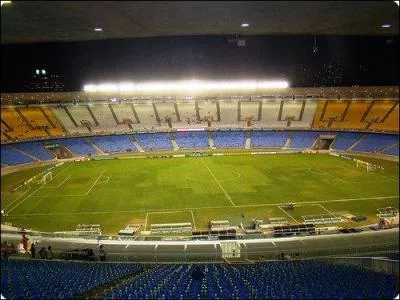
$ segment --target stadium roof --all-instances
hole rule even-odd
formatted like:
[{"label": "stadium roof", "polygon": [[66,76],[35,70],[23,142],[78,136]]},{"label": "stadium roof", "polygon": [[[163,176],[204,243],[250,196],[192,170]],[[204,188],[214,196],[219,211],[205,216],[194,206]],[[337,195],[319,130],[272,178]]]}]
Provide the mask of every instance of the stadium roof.
[{"label": "stadium roof", "polygon": [[229,99],[239,97],[245,98],[254,97],[265,97],[272,100],[280,100],[278,99],[291,100],[294,95],[296,100],[311,99],[323,99],[336,100],[340,99],[363,100],[398,100],[399,96],[399,90],[397,86],[380,86],[374,87],[371,86],[367,87],[324,87],[302,88],[268,89],[261,91],[231,91],[192,94],[188,93],[177,93],[166,95],[164,91],[153,92],[153,91],[137,93],[103,92],[90,93],[86,92],[24,93],[1,93],[0,97],[1,105],[9,105],[27,103],[35,104],[42,103],[67,102],[104,101],[121,99],[128,100],[142,100],[173,101],[176,99],[187,99],[190,94],[194,96],[189,99]]},{"label": "stadium roof", "polygon": [[250,1],[207,1],[201,2],[187,1],[42,1],[15,1],[8,5],[1,6],[1,44],[92,40],[105,39],[168,36],[209,35],[273,35],[277,34],[304,35],[398,35],[398,5],[392,1]]}]

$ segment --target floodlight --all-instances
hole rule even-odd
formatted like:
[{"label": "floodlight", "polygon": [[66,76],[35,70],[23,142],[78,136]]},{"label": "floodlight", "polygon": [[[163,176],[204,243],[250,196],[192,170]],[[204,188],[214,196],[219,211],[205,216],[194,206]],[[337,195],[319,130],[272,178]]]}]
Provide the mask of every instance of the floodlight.
[{"label": "floodlight", "polygon": [[46,74],[46,70],[42,69],[41,71],[42,75],[45,75]]},{"label": "floodlight", "polygon": [[101,28],[94,28],[94,31],[97,32],[101,32],[104,30]]},{"label": "floodlight", "polygon": [[11,4],[13,2],[11,1],[1,1],[1,6],[8,4]]},{"label": "floodlight", "polygon": [[242,22],[241,27],[249,27],[249,23],[243,23]]},{"label": "floodlight", "polygon": [[40,70],[38,69],[36,69],[36,75],[39,75],[40,74]]},{"label": "floodlight", "polygon": [[391,24],[384,24],[380,27],[385,28],[390,28],[391,26]]},{"label": "floodlight", "polygon": [[135,92],[175,91],[188,91],[193,92],[197,91],[218,90],[238,90],[236,89],[244,90],[267,89],[271,89],[273,88],[278,89],[287,88],[290,84],[286,81],[254,81],[249,80],[235,81],[212,81],[190,80],[186,80],[182,81],[154,82],[133,83],[135,82],[110,83],[94,84],[88,84],[84,86],[84,92],[117,92],[115,91],[123,92]]}]

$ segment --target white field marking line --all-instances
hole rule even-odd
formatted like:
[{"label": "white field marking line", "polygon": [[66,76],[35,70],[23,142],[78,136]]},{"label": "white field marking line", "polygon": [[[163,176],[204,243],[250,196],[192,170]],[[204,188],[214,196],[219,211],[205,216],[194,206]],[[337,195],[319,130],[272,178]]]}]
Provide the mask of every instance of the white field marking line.
[{"label": "white field marking line", "polygon": [[281,206],[276,206],[282,211],[293,220],[298,224],[300,223],[295,219],[283,209],[282,210]]},{"label": "white field marking line", "polygon": [[[145,210],[134,210],[116,211],[84,212],[63,212],[59,213],[55,212],[49,213],[23,214],[14,215],[11,217],[32,216],[36,216],[59,215],[72,215],[95,214],[106,214],[123,213],[127,213],[146,212],[152,214],[156,214],[161,212],[169,213],[162,210]],[[298,202],[302,205],[309,204],[327,203],[334,202],[344,202],[357,201],[374,200],[389,199],[400,198],[398,194],[397,196],[370,197],[368,198],[355,198],[341,199],[320,201]],[[256,205],[241,205],[235,206],[239,208],[251,207],[274,206],[282,206],[288,203],[288,201],[281,203],[255,204]],[[185,213],[189,210],[216,209],[221,208],[225,208],[228,206],[210,206],[208,207],[202,207],[186,208]],[[178,212],[182,211],[182,207],[178,209],[170,209],[169,212]],[[300,206],[294,202],[297,207]],[[62,196],[61,194],[57,196]]]},{"label": "white field marking line", "polygon": [[72,166],[72,164],[70,164],[65,168],[61,171],[61,172],[56,174],[53,178],[52,180],[53,180],[58,176],[64,172]]},{"label": "white field marking line", "polygon": [[317,205],[318,205],[324,210],[334,217],[338,217],[332,213],[332,212],[327,209],[322,205],[318,203],[319,204],[314,204]]},{"label": "white field marking line", "polygon": [[235,203],[234,203],[229,195],[219,182],[218,180],[208,166],[204,161],[205,160],[201,159],[202,162],[208,170],[211,175],[224,193],[226,197],[231,203],[234,206],[236,206]]},{"label": "white field marking line", "polygon": [[42,186],[38,186],[40,187],[38,188],[30,194],[23,199],[13,207],[9,210],[8,210],[7,214],[8,213],[12,211],[20,205],[26,200],[39,190],[43,187]]},{"label": "white field marking line", "polygon": [[[224,182],[236,180],[240,178],[241,177],[241,173],[237,172],[232,172],[238,175],[237,177],[228,179],[220,180],[218,181],[220,182]],[[201,182],[211,182],[213,181],[206,180],[202,180],[190,178],[190,177],[186,175],[190,174],[192,173],[187,173],[185,176],[186,179],[190,181]]]},{"label": "white field marking line", "polygon": [[4,211],[5,210],[18,200],[24,196],[26,194],[32,189],[30,184],[28,185],[29,189],[23,193],[10,203],[6,206],[4,207]]},{"label": "white field marking line", "polygon": [[44,186],[43,188],[47,189],[51,189],[58,188],[62,185],[68,180],[70,179],[72,175],[67,176],[69,177],[65,177],[67,178],[56,186]]},{"label": "white field marking line", "polygon": [[65,197],[80,197],[88,195],[88,194],[97,183],[98,179],[99,180],[106,170],[102,170],[104,171],[98,176],[96,180],[89,189],[88,191],[82,194],[75,194],[57,195],[39,195],[33,196],[31,197],[40,198],[53,198],[58,196]]},{"label": "white field marking line", "polygon": [[108,176],[103,176],[103,178],[107,179],[105,181],[101,181],[97,183],[97,185],[104,184],[108,183],[110,179]]},{"label": "white field marking line", "polygon": [[191,215],[192,217],[194,230],[196,230],[196,225],[194,215],[192,210],[190,210]]},{"label": "white field marking line", "polygon": [[99,176],[98,176],[96,180],[85,194],[86,195],[88,195],[92,189],[96,184],[99,179],[101,178],[104,173],[105,173],[106,169],[104,170],[103,171]]}]

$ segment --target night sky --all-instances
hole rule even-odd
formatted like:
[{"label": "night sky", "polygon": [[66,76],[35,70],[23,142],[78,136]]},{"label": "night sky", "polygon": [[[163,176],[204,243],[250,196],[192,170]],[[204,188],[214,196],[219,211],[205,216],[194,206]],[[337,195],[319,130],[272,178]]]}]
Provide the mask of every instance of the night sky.
[{"label": "night sky", "polygon": [[61,75],[64,79],[66,91],[80,91],[85,83],[98,83],[102,81],[117,81],[176,80],[192,78],[201,79],[287,79],[292,87],[372,85],[398,85],[398,37],[334,36],[325,37],[317,36],[318,53],[313,53],[314,36],[247,36],[247,47],[237,47],[235,43],[227,42],[233,36],[198,36],[196,37],[167,37],[66,43],[11,45],[2,45],[1,58],[1,92],[21,92],[37,68],[46,69],[48,73]]}]

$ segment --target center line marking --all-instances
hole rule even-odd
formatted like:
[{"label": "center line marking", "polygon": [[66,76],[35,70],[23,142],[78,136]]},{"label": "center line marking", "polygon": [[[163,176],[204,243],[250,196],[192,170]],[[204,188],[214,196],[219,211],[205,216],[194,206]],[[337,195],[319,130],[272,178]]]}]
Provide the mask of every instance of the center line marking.
[{"label": "center line marking", "polygon": [[224,193],[226,197],[231,203],[234,206],[236,206],[234,202],[233,202],[231,198],[224,188],[222,186],[218,180],[208,166],[204,161],[202,158],[201,160],[204,165],[208,170],[211,175],[214,179],[215,181]]}]

